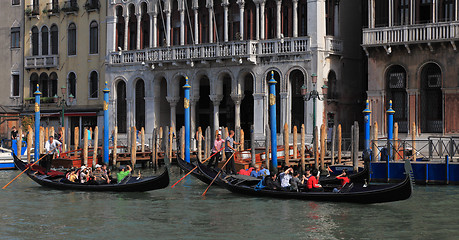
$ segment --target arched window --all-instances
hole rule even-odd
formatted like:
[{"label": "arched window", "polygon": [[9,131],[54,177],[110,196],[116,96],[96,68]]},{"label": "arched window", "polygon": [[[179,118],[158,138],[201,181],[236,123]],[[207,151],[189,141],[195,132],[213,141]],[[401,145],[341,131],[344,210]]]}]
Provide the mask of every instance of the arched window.
[{"label": "arched window", "polygon": [[49,96],[52,97],[57,96],[58,81],[58,77],[56,73],[54,72],[52,72],[49,76],[49,86],[50,92]]},{"label": "arched window", "polygon": [[40,82],[40,90],[42,94],[42,97],[49,97],[49,92],[50,94],[48,83],[48,74],[46,73],[41,73],[40,76],[39,80]]},{"label": "arched window", "polygon": [[127,122],[127,117],[126,106],[127,108],[126,99],[126,85],[124,81],[119,81],[116,86],[116,102],[117,108],[116,112],[117,120],[118,131],[121,133],[126,133],[127,127],[126,120]]},{"label": "arched window", "polygon": [[123,15],[123,9],[121,6],[117,6],[116,9],[116,16],[117,20],[116,27],[116,32],[117,52],[120,48],[123,49],[124,47],[124,37],[125,21]]},{"label": "arched window", "polygon": [[31,42],[32,40],[32,55],[35,56],[39,55],[39,33],[38,28],[34,26],[31,31],[32,31]]},{"label": "arched window", "polygon": [[391,99],[393,103],[393,108],[395,112],[394,117],[394,121],[398,123],[399,128],[399,132],[407,133],[408,129],[408,114],[407,103],[406,80],[406,71],[402,66],[398,65],[394,65],[389,68],[387,72],[386,78],[387,84],[387,104]]},{"label": "arched window", "polygon": [[143,80],[139,79],[136,83],[135,88],[135,122],[136,128],[140,130],[142,128],[140,127],[145,127],[145,85]]},{"label": "arched window", "polygon": [[90,35],[89,39],[90,43],[90,54],[97,54],[98,52],[98,24],[96,21],[92,21],[90,24]]},{"label": "arched window", "polygon": [[32,97],[34,96],[34,92],[38,89],[36,88],[38,83],[39,83],[39,77],[37,73],[32,73],[30,77],[30,95],[28,96]]},{"label": "arched window", "polygon": [[58,27],[56,25],[52,25],[50,30],[51,40],[51,54],[53,55],[57,55],[58,53]]},{"label": "arched window", "polygon": [[[304,79],[305,79],[303,72],[297,69],[292,71],[289,75],[291,94],[291,107],[290,114],[292,119],[291,126],[295,126],[300,127],[304,122],[304,101],[301,92],[302,87],[305,83]],[[278,95],[277,98],[281,98]]]},{"label": "arched window", "polygon": [[442,75],[441,70],[437,64],[430,63],[423,67],[421,74],[421,131],[431,133],[439,133],[443,132],[443,118],[442,89],[441,91],[442,83]]},{"label": "arched window", "polygon": [[42,46],[41,44],[42,54],[40,55],[48,55],[49,39],[49,32],[47,27],[45,25],[41,30],[41,40]]},{"label": "arched window", "polygon": [[68,55],[76,55],[76,25],[73,23],[71,23],[68,28]]},{"label": "arched window", "polygon": [[70,72],[68,76],[68,81],[67,86],[68,92],[68,96],[72,95],[76,100],[76,76],[74,72]]},{"label": "arched window", "polygon": [[90,74],[89,83],[89,98],[98,98],[98,74],[96,71],[92,71]]},{"label": "arched window", "polygon": [[336,84],[337,84],[336,74],[333,70],[329,72],[328,77],[328,90],[327,99],[329,100],[333,100],[338,98],[337,88]]}]

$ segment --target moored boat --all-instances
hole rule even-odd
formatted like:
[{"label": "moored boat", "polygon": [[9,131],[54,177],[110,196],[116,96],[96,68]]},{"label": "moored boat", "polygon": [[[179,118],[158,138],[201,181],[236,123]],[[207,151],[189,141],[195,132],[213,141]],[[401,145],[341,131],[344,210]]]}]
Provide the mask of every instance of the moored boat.
[{"label": "moored boat", "polygon": [[[121,183],[113,184],[104,184],[96,185],[76,183],[71,182],[66,179],[65,176],[59,174],[50,176],[37,173],[29,169],[25,172],[28,176],[30,178],[37,183],[43,186],[61,190],[70,190],[93,191],[102,191],[125,192],[140,192],[154,190],[164,188],[169,185],[169,180],[168,169],[166,168],[163,173],[157,176],[137,178],[135,177],[126,177]],[[28,167],[13,154],[15,164],[17,168],[23,171]]]}]

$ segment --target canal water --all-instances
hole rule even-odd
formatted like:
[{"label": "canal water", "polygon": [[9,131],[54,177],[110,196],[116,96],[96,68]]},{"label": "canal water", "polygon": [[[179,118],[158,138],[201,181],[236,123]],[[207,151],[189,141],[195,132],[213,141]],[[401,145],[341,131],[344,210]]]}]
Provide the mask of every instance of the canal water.
[{"label": "canal water", "polygon": [[[366,205],[257,198],[234,195],[223,189],[212,187],[205,198],[200,197],[207,185],[190,176],[175,187],[143,193],[100,193],[52,190],[40,186],[25,176],[21,176],[5,190],[0,190],[0,239],[277,239],[421,239],[459,239],[459,186],[416,186],[414,194],[409,200],[391,203]],[[0,185],[4,187],[19,171],[0,171]],[[171,185],[183,175],[175,165],[171,171]],[[153,170],[144,170],[143,175],[154,174]]]}]

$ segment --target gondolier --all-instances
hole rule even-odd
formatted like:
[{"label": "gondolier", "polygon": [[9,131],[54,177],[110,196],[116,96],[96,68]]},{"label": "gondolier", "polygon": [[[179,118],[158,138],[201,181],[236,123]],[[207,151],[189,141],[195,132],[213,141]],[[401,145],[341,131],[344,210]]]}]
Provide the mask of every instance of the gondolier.
[{"label": "gondolier", "polygon": [[[229,136],[226,138],[225,143],[225,156],[228,157],[226,158],[231,157],[236,150],[234,147],[235,143],[237,145],[240,143],[235,142],[233,138],[235,134],[236,133],[232,130],[230,130]],[[235,168],[234,161],[234,157],[230,159],[226,166],[226,170],[227,174],[236,174],[237,172]]]},{"label": "gondolier", "polygon": [[47,156],[40,162],[42,167],[44,167],[46,171],[46,173],[50,170],[51,166],[52,160],[53,159],[55,154],[58,153],[58,148],[61,144],[58,140],[54,140],[54,138],[53,136],[49,136],[49,140],[45,143],[45,147]]}]

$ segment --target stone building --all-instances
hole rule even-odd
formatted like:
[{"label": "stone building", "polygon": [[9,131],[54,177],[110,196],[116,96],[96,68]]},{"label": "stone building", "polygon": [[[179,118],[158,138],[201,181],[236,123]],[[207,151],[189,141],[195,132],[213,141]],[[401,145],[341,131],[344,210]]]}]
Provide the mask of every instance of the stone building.
[{"label": "stone building", "polygon": [[23,9],[25,13],[25,47],[24,56],[25,62],[24,83],[25,108],[23,114],[33,114],[33,94],[38,83],[42,94],[41,108],[42,118],[42,125],[58,127],[62,125],[62,105],[57,104],[63,99],[68,106],[65,109],[64,124],[69,127],[92,127],[103,122],[102,108],[103,104],[103,96],[102,91],[104,87],[105,71],[104,63],[106,54],[106,26],[105,22],[106,12],[106,1],[90,0],[26,0],[26,4]]},{"label": "stone building", "polygon": [[[459,133],[459,71],[457,67],[459,63],[459,57],[456,45],[459,39],[458,0],[367,0],[368,9],[368,27],[363,29],[363,47],[368,57],[368,94],[371,104],[373,121],[377,120],[380,126],[385,126],[385,111],[388,107],[388,102],[392,99],[395,112],[394,119],[399,125],[400,133],[409,133],[412,122],[416,123],[417,131],[425,136],[438,135],[449,135]],[[380,130],[385,133],[384,127]]]},{"label": "stone building", "polygon": [[18,111],[21,107],[23,94],[22,90],[23,68],[23,37],[24,33],[23,28],[24,20],[23,22],[24,13],[23,8],[24,4],[24,0],[12,0],[2,4],[2,8],[0,16],[0,55],[3,57],[2,64],[0,64],[0,71],[1,81],[4,87],[0,89],[0,137],[3,138],[9,137],[9,133],[12,126],[18,126],[19,122]]},{"label": "stone building", "polygon": [[130,126],[145,127],[147,133],[151,133],[154,127],[165,126],[180,126],[184,125],[183,86],[187,76],[191,87],[191,122],[193,134],[197,126],[217,128],[223,126],[233,129],[242,128],[249,137],[250,126],[254,125],[255,139],[264,140],[265,127],[268,123],[268,83],[272,71],[277,82],[277,116],[278,130],[286,123],[298,126],[305,122],[308,135],[312,135],[313,101],[304,101],[301,95],[301,87],[305,84],[310,92],[313,87],[310,76],[315,73],[318,77],[316,86],[319,92],[324,84],[329,89],[324,101],[317,101],[317,125],[324,123],[350,123],[360,117],[366,86],[363,74],[362,50],[360,46],[361,28],[361,4],[357,1],[317,0],[185,0],[111,0],[108,5],[107,20],[107,59],[106,78],[109,82],[111,93],[110,110],[112,114],[111,126],[117,125],[121,133],[125,133]]}]

